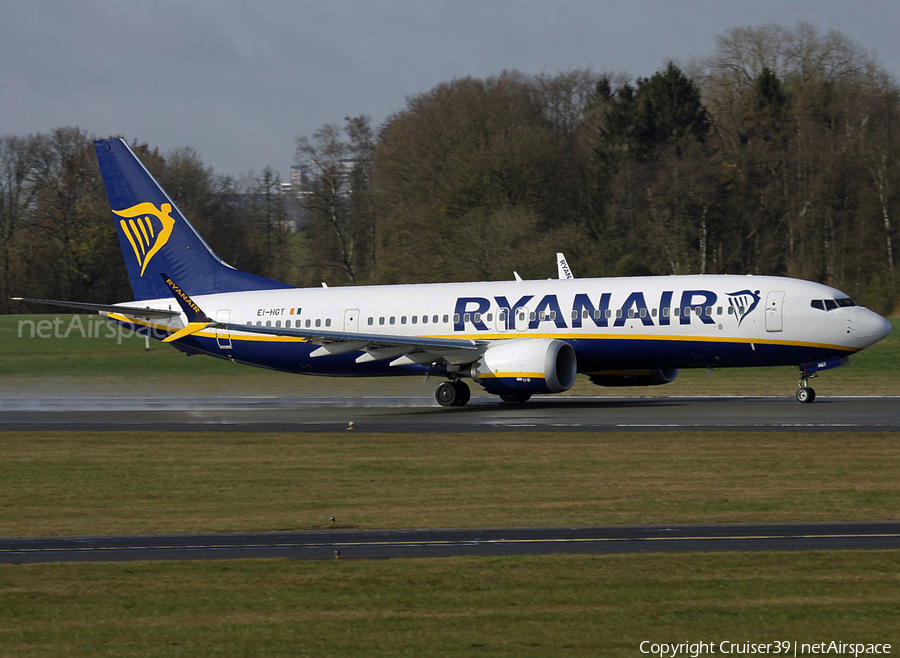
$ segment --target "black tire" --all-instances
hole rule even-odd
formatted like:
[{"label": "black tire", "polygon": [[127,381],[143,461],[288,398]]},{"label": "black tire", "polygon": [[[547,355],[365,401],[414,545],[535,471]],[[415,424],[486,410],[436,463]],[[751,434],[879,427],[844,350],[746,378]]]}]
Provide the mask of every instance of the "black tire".
[{"label": "black tire", "polygon": [[469,387],[464,381],[456,380],[453,384],[457,391],[457,399],[454,406],[465,406],[469,401],[471,397],[471,391]]},{"label": "black tire", "polygon": [[526,402],[530,399],[531,395],[530,393],[504,393],[499,396],[502,401],[508,403],[522,403]]},{"label": "black tire", "polygon": [[459,398],[459,391],[453,382],[448,381],[440,384],[435,392],[435,398],[439,405],[443,407],[447,407],[456,405]]},{"label": "black tire", "polygon": [[797,400],[802,403],[812,403],[815,399],[816,395],[814,389],[806,387],[802,387],[797,390],[796,396]]}]

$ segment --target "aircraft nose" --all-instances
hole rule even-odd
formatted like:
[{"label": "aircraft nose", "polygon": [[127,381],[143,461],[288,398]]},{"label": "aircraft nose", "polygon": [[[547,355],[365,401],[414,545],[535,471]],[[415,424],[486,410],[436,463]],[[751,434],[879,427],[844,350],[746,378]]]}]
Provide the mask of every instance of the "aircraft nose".
[{"label": "aircraft nose", "polygon": [[892,327],[889,321],[878,314],[865,308],[857,308],[855,316],[852,323],[855,336],[867,345],[871,345],[881,340],[890,334]]}]

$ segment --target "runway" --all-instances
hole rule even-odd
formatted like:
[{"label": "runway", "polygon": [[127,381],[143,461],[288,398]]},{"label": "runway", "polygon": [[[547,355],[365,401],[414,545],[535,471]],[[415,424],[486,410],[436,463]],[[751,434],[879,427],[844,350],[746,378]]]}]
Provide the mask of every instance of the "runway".
[{"label": "runway", "polygon": [[247,534],[0,539],[0,563],[15,564],[53,562],[242,559],[253,558],[334,559],[366,559],[555,554],[603,554],[719,551],[900,549],[900,522],[884,523],[780,525],[715,525],[709,526],[486,529],[460,530],[332,531]]},{"label": "runway", "polygon": [[800,404],[792,397],[685,397],[649,396],[632,398],[604,396],[539,396],[524,404],[504,404],[491,397],[475,397],[468,406],[460,408],[439,408],[431,396],[342,398],[328,397],[0,397],[0,430],[139,430],[172,432],[195,431],[251,431],[294,432],[344,431],[351,427],[358,432],[462,432],[531,431],[714,430],[747,431],[795,430],[802,431],[900,431],[900,397],[819,397],[813,404]]}]

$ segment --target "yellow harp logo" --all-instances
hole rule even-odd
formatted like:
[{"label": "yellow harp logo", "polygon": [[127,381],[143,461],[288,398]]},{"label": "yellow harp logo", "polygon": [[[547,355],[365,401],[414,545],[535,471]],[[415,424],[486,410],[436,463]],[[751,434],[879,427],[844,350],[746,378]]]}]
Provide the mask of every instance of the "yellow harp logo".
[{"label": "yellow harp logo", "polygon": [[150,260],[166,243],[171,235],[175,221],[170,215],[173,207],[168,203],[163,203],[159,209],[151,203],[145,202],[120,211],[112,211],[117,215],[126,219],[120,220],[120,227],[133,249],[138,263],[141,267],[140,277],[142,276]]}]

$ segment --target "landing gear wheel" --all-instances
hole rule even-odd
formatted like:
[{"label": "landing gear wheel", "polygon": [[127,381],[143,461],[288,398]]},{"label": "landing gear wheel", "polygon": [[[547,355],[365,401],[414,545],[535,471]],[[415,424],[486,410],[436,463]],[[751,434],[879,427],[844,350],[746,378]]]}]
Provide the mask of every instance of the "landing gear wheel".
[{"label": "landing gear wheel", "polygon": [[471,397],[471,390],[467,384],[460,380],[457,380],[452,383],[457,388],[458,398],[454,406],[463,406],[467,404]]},{"label": "landing gear wheel", "polygon": [[456,380],[441,383],[435,391],[435,398],[439,405],[446,407],[453,406],[463,406],[469,402],[471,396],[471,392],[468,386],[462,381]]},{"label": "landing gear wheel", "polygon": [[459,392],[452,382],[447,381],[440,384],[435,392],[435,398],[439,405],[446,407],[453,406],[456,404],[459,397]]},{"label": "landing gear wheel", "polygon": [[797,400],[802,403],[810,403],[814,401],[816,396],[815,390],[810,387],[802,387],[797,390],[796,396]]},{"label": "landing gear wheel", "polygon": [[508,403],[523,403],[529,400],[532,394],[528,393],[504,393],[499,396],[502,401]]}]

